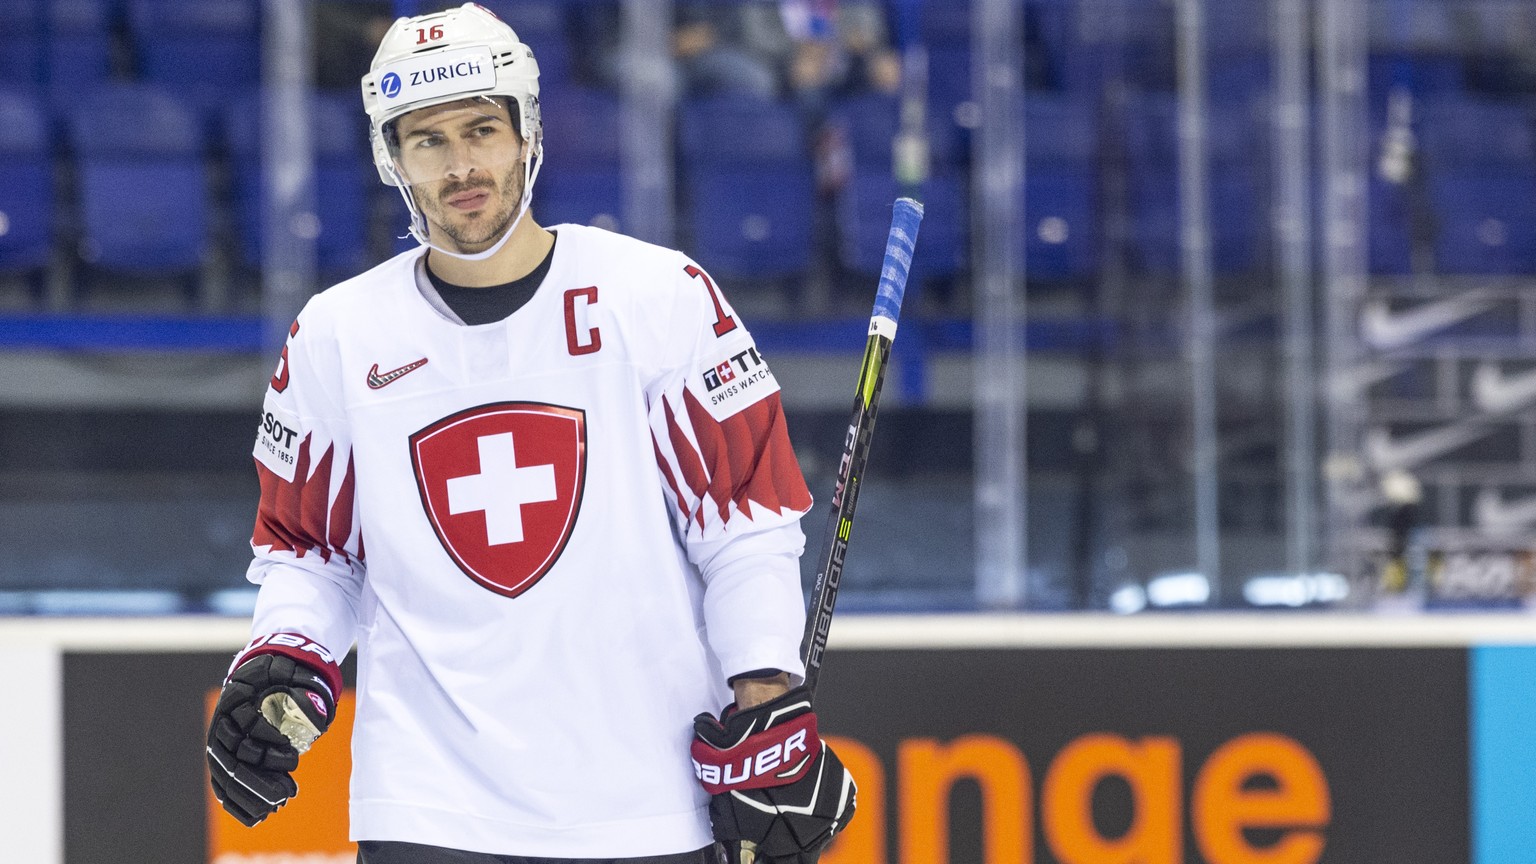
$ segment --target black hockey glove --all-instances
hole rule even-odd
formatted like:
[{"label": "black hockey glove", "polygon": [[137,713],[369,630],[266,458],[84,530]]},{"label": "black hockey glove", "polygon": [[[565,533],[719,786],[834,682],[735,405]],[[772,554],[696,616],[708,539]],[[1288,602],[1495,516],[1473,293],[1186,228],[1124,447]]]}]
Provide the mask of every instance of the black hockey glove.
[{"label": "black hockey glove", "polygon": [[335,713],[334,691],[323,673],[282,654],[262,654],[241,662],[225,683],[213,715],[207,740],[207,754],[213,792],[226,811],[248,827],[255,826],[282,806],[299,791],[290,773],[297,767],[300,751],[328,728]]},{"label": "black hockey glove", "polygon": [[710,814],[715,838],[725,846],[730,864],[814,864],[835,833],[847,825],[854,813],[856,788],[851,776],[830,748],[820,739],[808,689],[801,686],[761,705],[740,712],[730,705],[718,720],[707,713],[695,717],[695,739],[691,748],[695,771],[702,785],[711,793]]}]

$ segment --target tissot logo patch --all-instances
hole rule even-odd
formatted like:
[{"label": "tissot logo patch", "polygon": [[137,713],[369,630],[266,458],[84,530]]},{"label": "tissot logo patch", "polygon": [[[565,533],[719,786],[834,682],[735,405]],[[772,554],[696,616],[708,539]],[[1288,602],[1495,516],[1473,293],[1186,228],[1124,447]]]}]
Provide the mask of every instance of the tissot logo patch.
[{"label": "tissot logo patch", "polygon": [[713,392],[735,379],[735,373],[729,360],[704,373],[704,382],[707,390]]},{"label": "tissot logo patch", "polygon": [[303,436],[297,416],[292,412],[285,409],[269,394],[264,403],[258,423],[257,436],[253,454],[258,461],[284,480],[292,482],[295,476],[298,452]]},{"label": "tissot logo patch", "polygon": [[530,588],[551,568],[565,547],[578,515],[584,484],[586,438],[583,410],[530,402],[505,402],[468,409],[438,421],[410,436],[411,455],[424,510],[446,552],[467,575],[489,590],[514,598]]},{"label": "tissot logo patch", "polygon": [[767,396],[778,391],[779,387],[765,360],[753,343],[740,343],[716,363],[702,372],[698,380],[703,389],[701,401],[716,420],[721,421]]}]

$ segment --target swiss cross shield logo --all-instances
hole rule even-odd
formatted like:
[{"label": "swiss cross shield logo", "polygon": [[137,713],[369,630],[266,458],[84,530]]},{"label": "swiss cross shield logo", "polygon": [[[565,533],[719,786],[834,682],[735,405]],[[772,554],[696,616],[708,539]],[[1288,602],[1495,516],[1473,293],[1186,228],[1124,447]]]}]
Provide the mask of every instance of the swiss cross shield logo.
[{"label": "swiss cross shield logo", "polygon": [[584,487],[586,434],[583,410],[532,402],[505,402],[476,407],[448,416],[411,435],[409,441],[415,475],[424,510],[445,550],[465,574],[487,589],[513,598],[530,589],[560,557],[576,521]]}]

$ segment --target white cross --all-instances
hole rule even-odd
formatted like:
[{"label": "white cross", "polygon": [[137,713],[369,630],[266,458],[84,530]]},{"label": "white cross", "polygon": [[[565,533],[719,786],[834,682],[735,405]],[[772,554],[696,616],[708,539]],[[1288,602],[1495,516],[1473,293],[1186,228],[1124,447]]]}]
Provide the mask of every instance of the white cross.
[{"label": "white cross", "polygon": [[447,486],[450,513],[455,515],[484,510],[489,546],[521,542],[524,538],[521,505],[557,500],[554,466],[550,464],[522,467],[517,466],[512,432],[478,437],[480,473],[449,479]]}]

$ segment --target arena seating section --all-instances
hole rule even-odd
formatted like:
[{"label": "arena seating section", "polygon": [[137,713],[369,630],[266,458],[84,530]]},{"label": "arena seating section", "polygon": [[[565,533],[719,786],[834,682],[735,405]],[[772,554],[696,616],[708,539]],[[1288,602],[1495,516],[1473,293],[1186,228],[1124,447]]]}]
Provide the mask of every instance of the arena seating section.
[{"label": "arena seating section", "polygon": [[[212,255],[254,286],[261,259],[260,77],[261,21],[259,0],[0,0],[0,235],[0,276],[34,281],[65,267],[76,298],[145,275],[196,283]],[[1029,141],[1019,246],[1032,284],[1072,287],[1097,279],[1113,259],[1134,277],[1173,278],[1179,270],[1178,150],[1173,5],[1165,0],[1025,0],[1028,95],[1021,109]],[[1415,170],[1407,177],[1371,179],[1371,266],[1374,273],[1536,274],[1536,115],[1531,98],[1533,13],[1522,0],[1376,0],[1371,6],[1369,93],[1373,152],[1393,122],[1386,107],[1394,93],[1410,95]],[[890,199],[901,191],[890,164],[899,108],[894,96],[857,92],[841,96],[814,117],[792,100],[765,102],[718,94],[688,94],[678,107],[675,132],[679,243],[722,276],[797,282],[816,272],[865,276],[878,270]],[[1262,276],[1271,267],[1268,18],[1251,3],[1215,2],[1209,8],[1211,203],[1218,277]],[[537,188],[540,219],[623,227],[620,96],[586,79],[571,23],[598,0],[504,0],[492,3],[537,50],[542,70],[549,160]],[[967,2],[929,2],[920,29],[929,51],[930,175],[920,189],[929,206],[917,281],[950,284],[967,276],[970,242],[971,21]],[[316,94],[318,261],[326,278],[340,278],[404,246],[404,209],[369,167],[365,123],[354,91]],[[830,141],[844,148],[843,170],[832,183],[816,168]],[[1126,82],[1121,102],[1103,84],[1113,76]]]}]

